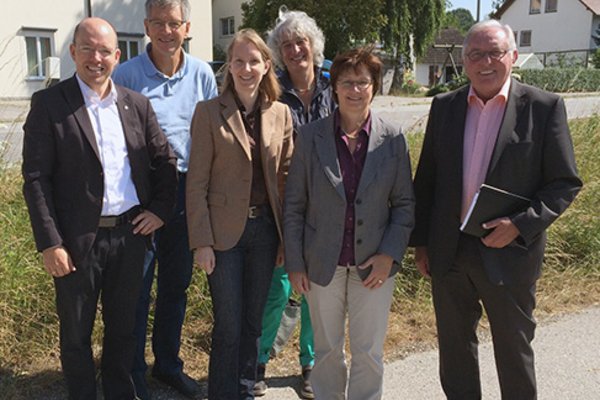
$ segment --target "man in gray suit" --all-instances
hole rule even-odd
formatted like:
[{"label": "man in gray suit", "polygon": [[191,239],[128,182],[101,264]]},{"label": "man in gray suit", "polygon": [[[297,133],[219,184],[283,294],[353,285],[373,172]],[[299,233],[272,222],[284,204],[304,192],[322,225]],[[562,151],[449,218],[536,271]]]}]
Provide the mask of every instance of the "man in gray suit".
[{"label": "man in gray suit", "polygon": [[[484,306],[490,323],[501,390],[503,399],[533,399],[537,397],[532,341],[536,324],[533,315],[536,281],[540,275],[546,239],[545,230],[570,204],[582,186],[577,174],[564,104],[559,96],[519,83],[510,77],[517,52],[512,29],[495,21],[484,21],[473,26],[466,36],[463,52],[466,73],[472,84],[437,97],[433,101],[415,180],[416,208],[416,225],[411,238],[411,245],[416,246],[416,266],[424,276],[431,277],[439,340],[441,382],[448,399],[481,399],[477,352],[477,337],[475,331]],[[459,229],[474,195],[483,183],[532,199],[527,208],[484,223],[483,227],[491,231],[482,239],[462,233]]]}]

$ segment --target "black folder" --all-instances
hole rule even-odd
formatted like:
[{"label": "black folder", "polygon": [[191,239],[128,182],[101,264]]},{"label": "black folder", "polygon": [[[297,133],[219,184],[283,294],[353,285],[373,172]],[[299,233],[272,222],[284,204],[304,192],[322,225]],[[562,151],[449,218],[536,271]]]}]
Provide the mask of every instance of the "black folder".
[{"label": "black folder", "polygon": [[470,205],[460,230],[468,234],[479,237],[485,236],[491,230],[482,228],[483,223],[490,221],[496,218],[508,216],[516,212],[526,209],[530,203],[530,199],[486,184],[482,184],[479,190],[475,195]]}]

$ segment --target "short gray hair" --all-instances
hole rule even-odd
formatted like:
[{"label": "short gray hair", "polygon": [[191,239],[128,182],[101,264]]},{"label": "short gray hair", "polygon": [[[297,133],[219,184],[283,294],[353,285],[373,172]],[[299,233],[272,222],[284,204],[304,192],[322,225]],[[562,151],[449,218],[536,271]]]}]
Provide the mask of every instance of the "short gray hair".
[{"label": "short gray hair", "polygon": [[468,31],[465,37],[463,44],[462,50],[462,54],[463,60],[466,55],[467,46],[471,38],[474,34],[482,31],[489,28],[498,28],[504,31],[507,36],[509,46],[508,51],[512,51],[517,49],[515,37],[512,28],[507,24],[503,24],[497,20],[492,19],[479,22],[473,25]]},{"label": "short gray hair", "polygon": [[282,58],[281,50],[282,36],[285,34],[294,34],[300,37],[307,37],[310,43],[313,55],[313,61],[315,65],[321,66],[324,60],[325,37],[322,31],[317,25],[314,19],[308,16],[305,12],[299,11],[289,11],[283,5],[279,11],[279,16],[276,21],[276,25],[268,34],[267,43],[273,54],[273,60],[279,68],[285,69],[285,65]]},{"label": "short gray hair", "polygon": [[190,20],[190,16],[191,8],[190,4],[188,0],[147,0],[145,4],[146,14],[146,18],[149,18],[150,13],[152,8],[156,7],[159,8],[173,8],[179,6],[181,7],[183,21],[186,22]]}]

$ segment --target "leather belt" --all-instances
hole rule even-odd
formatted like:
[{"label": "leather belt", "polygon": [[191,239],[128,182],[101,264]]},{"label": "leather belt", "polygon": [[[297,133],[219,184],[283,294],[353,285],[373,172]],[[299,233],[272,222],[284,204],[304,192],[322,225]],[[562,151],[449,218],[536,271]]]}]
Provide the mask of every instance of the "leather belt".
[{"label": "leather belt", "polygon": [[248,209],[248,219],[254,219],[272,214],[272,212],[270,206],[266,205],[261,205],[259,206],[250,206]]},{"label": "leather belt", "polygon": [[135,206],[127,211],[119,215],[115,216],[101,216],[100,218],[98,228],[114,228],[131,222],[136,216],[140,214],[142,210],[140,206]]}]

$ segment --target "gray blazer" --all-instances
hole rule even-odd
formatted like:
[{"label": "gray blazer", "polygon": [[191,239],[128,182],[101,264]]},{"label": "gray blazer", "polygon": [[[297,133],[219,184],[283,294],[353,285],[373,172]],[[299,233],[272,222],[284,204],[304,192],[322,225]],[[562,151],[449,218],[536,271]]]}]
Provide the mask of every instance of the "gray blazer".
[{"label": "gray blazer", "polygon": [[[341,251],[344,229],[346,201],[342,177],[334,138],[334,115],[300,127],[286,185],[284,212],[285,267],[287,272],[307,271],[310,281],[323,286],[328,285],[334,274]],[[410,161],[406,141],[399,128],[391,125],[372,113],[372,122],[366,159],[360,180],[355,202],[355,257],[358,265],[377,253],[387,254],[395,260],[390,276],[398,272],[414,223],[414,197],[411,179]],[[370,269],[359,270],[362,280],[368,276]]]}]

